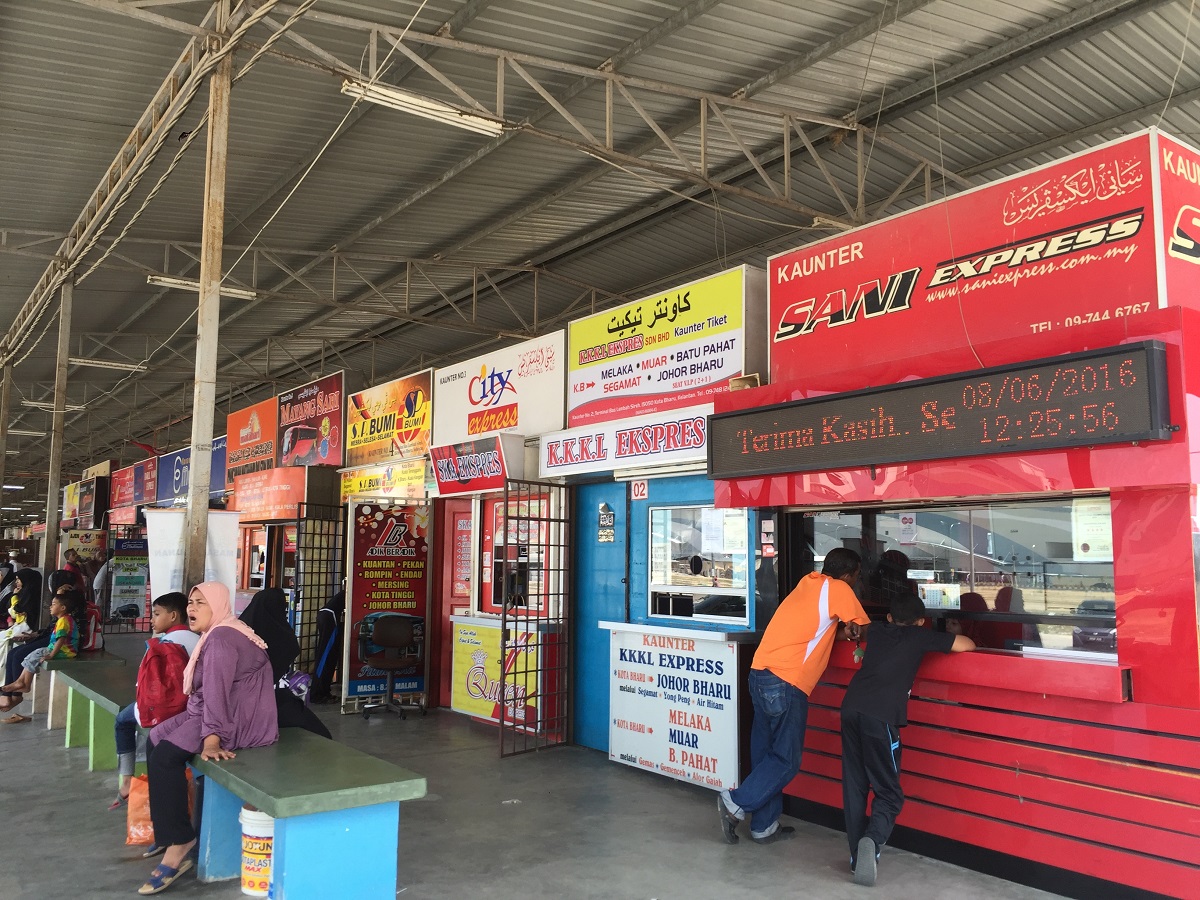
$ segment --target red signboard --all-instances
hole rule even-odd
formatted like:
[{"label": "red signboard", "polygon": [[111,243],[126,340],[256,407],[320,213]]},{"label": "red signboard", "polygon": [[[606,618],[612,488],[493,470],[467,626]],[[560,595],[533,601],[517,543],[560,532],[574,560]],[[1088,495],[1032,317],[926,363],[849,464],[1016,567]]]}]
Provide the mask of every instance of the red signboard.
[{"label": "red signboard", "polygon": [[277,458],[278,406],[277,398],[273,397],[254,405],[231,413],[227,416],[227,431],[226,487],[231,490],[238,476],[275,468]]},{"label": "red signboard", "polygon": [[107,514],[107,521],[109,526],[118,525],[136,525],[138,510],[136,506],[127,506],[110,509]]},{"label": "red signboard", "polygon": [[[1159,278],[1154,196],[1157,167],[1154,150],[1157,132],[1133,136],[772,258],[769,265],[769,317],[772,382],[797,380],[816,390],[841,390],[863,386],[824,372],[850,372],[864,356],[875,362],[921,358],[921,376],[954,372],[1060,353],[1081,345],[1081,329],[1089,346],[1120,343],[1126,320],[1165,305],[1165,292]],[[984,358],[980,345],[992,344],[994,355]],[[1200,195],[1192,183],[1185,186],[1193,201]],[[1164,219],[1175,217],[1172,209],[1163,208]],[[1200,224],[1186,227],[1200,237]]]},{"label": "red signboard", "polygon": [[110,479],[109,492],[109,504],[112,509],[133,505],[133,466],[113,471]]},{"label": "red signboard", "polygon": [[423,648],[428,591],[429,547],[429,505],[383,508],[373,503],[352,503],[350,513],[352,567],[349,588],[349,635],[346,697],[383,694],[386,689],[386,672],[371,663],[374,657],[384,658],[387,648],[376,645],[371,638],[380,619],[386,616],[402,616],[413,620],[414,646],[412,650],[414,665],[396,672],[395,690],[402,693],[424,692]]},{"label": "red signboard", "polygon": [[440,495],[445,496],[503,489],[507,477],[504,456],[499,437],[494,435],[461,443],[431,448],[430,452]]},{"label": "red signboard", "polygon": [[152,504],[156,501],[157,489],[157,458],[150,458],[131,466],[113,472],[109,483],[109,506],[115,508],[145,504]]},{"label": "red signboard", "polygon": [[307,473],[301,468],[279,468],[236,476],[234,501],[228,507],[239,512],[239,522],[262,521],[297,518],[297,504],[305,502]]},{"label": "red signboard", "polygon": [[344,385],[341,371],[279,394],[278,429],[280,443],[279,466],[326,465],[340,467],[344,464],[343,416]]}]

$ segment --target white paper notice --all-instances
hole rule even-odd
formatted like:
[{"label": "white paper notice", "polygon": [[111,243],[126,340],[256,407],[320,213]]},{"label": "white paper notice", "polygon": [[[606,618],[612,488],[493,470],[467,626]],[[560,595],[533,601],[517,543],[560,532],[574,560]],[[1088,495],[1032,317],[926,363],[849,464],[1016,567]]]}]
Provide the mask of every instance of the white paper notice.
[{"label": "white paper notice", "polygon": [[724,510],[716,509],[703,509],[701,513],[701,554],[704,555],[725,553]]}]

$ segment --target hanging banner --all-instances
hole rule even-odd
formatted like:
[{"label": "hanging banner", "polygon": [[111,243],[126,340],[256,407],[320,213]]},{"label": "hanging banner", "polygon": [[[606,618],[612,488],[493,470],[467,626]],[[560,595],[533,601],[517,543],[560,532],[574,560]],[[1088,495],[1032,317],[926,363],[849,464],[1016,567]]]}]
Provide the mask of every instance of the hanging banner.
[{"label": "hanging banner", "polygon": [[234,480],[241,475],[275,468],[277,457],[278,411],[278,399],[273,397],[254,405],[231,413],[227,417],[225,485],[227,490],[234,490]]},{"label": "hanging banner", "polygon": [[[1136,134],[773,257],[769,261],[769,329],[771,382],[802,380],[807,391],[841,391],[862,387],[854,367],[865,352],[873,362],[910,360],[895,378],[926,377],[1061,354],[1080,347],[1117,344],[1126,337],[1125,321],[1167,304],[1156,237],[1157,132]],[[1179,199],[1158,213],[1172,228],[1178,216],[1195,207],[1200,191],[1189,181],[1185,184],[1192,208]],[[1178,244],[1192,259],[1183,267],[1196,273],[1200,257],[1187,234]],[[1195,290],[1183,290],[1175,302],[1195,306]],[[1186,223],[1183,231],[1200,237],[1200,229]],[[992,351],[981,356],[980,344],[988,344]]]},{"label": "hanging banner", "polygon": [[[156,501],[160,505],[169,505],[186,503],[189,489],[191,448],[190,446],[159,457]],[[224,435],[213,440],[211,453],[210,486],[209,497],[220,496],[226,492],[227,439]]]},{"label": "hanging banner", "polygon": [[[536,632],[513,632],[507,656],[501,654],[499,621],[494,627],[475,620],[452,617],[452,649],[453,667],[451,697],[451,709],[486,720],[499,722],[502,702],[507,705],[506,719],[518,725],[536,726],[538,713],[539,640]],[[502,671],[508,674],[507,691],[502,693]]]},{"label": "hanging banner", "polygon": [[466,441],[472,437],[498,431],[534,436],[563,428],[566,372],[564,331],[556,332],[481,356],[456,365],[434,370],[436,401],[433,412],[433,443],[443,445]]},{"label": "hanging banner", "polygon": [[[186,510],[147,508],[145,512],[151,596],[157,596],[174,591],[188,592],[193,585],[183,585],[183,556]],[[236,594],[238,575],[238,513],[210,509],[208,513],[208,523],[205,562],[205,580],[220,582],[229,588],[231,600]]]},{"label": "hanging banner", "polygon": [[745,324],[748,305],[753,305],[760,318],[765,296],[765,273],[743,266],[570,323],[568,333],[568,423],[571,427],[700,404],[715,394],[729,391],[729,379],[746,373],[747,342]]},{"label": "hanging banner", "polygon": [[149,572],[148,561],[148,542],[144,540],[116,540],[110,564],[112,583],[110,607],[113,612],[132,604],[138,608],[138,615],[129,617],[150,616]]},{"label": "hanging banner", "polygon": [[423,456],[427,453],[432,425],[431,405],[433,373],[430,369],[365,390],[349,394],[346,406],[346,467],[354,467],[380,463],[388,460]]},{"label": "hanging banner", "polygon": [[382,507],[375,503],[350,503],[349,520],[351,573],[348,586],[347,634],[343,669],[343,701],[350,697],[379,695],[385,692],[387,672],[372,664],[373,660],[383,657],[387,650],[370,640],[379,618],[389,616],[404,616],[413,619],[415,642],[411,655],[420,659],[395,673],[395,693],[422,693],[425,689],[425,623],[428,604],[429,534],[430,506],[424,505]]},{"label": "hanging banner", "polygon": [[414,500],[425,500],[427,459],[423,456],[415,459],[402,459],[386,464],[341,471],[341,503],[346,503],[350,498],[363,497]]},{"label": "hanging banner", "polygon": [[305,466],[326,465],[341,468],[344,464],[343,421],[344,372],[338,372],[278,394],[278,430],[280,447],[279,466]]}]

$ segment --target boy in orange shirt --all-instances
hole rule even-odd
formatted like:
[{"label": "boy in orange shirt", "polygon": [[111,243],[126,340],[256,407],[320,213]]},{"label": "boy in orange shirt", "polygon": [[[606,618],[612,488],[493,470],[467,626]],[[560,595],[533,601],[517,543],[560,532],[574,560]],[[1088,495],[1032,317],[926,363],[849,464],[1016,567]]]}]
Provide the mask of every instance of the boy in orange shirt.
[{"label": "boy in orange shirt", "polygon": [[722,791],[717,801],[724,840],[731,844],[738,843],[737,826],[750,812],[751,839],[764,844],[794,837],[795,828],[779,825],[783,790],[799,771],[808,711],[808,697],[827,665],[839,623],[848,627],[845,636],[856,640],[859,627],[870,623],[852,588],[859,578],[861,557],[849,548],[835,548],[825,557],[822,572],[806,575],[779,607],[768,626],[753,661],[748,685],[755,712],[750,742],[751,772],[737,789]]}]

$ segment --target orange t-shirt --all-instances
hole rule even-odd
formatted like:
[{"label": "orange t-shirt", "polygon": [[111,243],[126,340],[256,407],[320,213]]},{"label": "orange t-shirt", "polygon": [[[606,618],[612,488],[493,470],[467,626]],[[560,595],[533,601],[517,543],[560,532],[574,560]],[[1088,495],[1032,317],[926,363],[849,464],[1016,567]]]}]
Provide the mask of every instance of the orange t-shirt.
[{"label": "orange t-shirt", "polygon": [[768,670],[809,695],[826,668],[836,634],[838,620],[866,625],[870,622],[850,585],[815,572],[804,577],[777,609],[766,630],[752,662],[753,669]]}]

